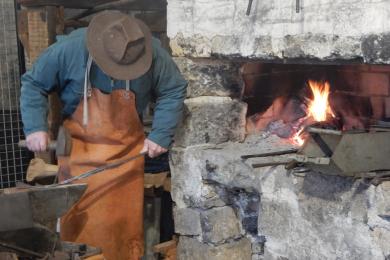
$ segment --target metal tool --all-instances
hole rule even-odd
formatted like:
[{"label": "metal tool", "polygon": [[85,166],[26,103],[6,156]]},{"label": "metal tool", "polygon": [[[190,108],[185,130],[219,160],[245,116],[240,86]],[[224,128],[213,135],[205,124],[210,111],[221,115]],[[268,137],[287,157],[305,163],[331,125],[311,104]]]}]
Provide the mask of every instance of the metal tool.
[{"label": "metal tool", "polygon": [[309,163],[321,165],[329,165],[330,161],[330,158],[326,157],[309,157],[304,155],[294,154],[294,155],[287,157],[289,158],[284,158],[281,160],[276,160],[271,162],[259,163],[252,164],[252,168],[256,168],[268,166],[283,165],[288,165],[292,163]]},{"label": "metal tool", "polygon": [[106,170],[115,168],[125,163],[129,162],[145,155],[147,153],[146,152],[140,153],[138,155],[128,158],[111,163],[105,165],[86,172],[82,174],[65,180],[54,185],[63,185],[71,183],[74,181],[87,178],[93,175],[97,174]]},{"label": "metal tool", "polygon": [[300,11],[300,0],[296,0],[296,13],[299,13]]},{"label": "metal tool", "polygon": [[[63,127],[60,127],[59,130],[56,141],[50,141],[48,145],[48,150],[53,151],[55,151],[57,156],[66,156],[70,155],[71,150],[72,146],[72,142],[70,133]],[[20,140],[18,144],[19,147],[23,148],[27,148],[27,144],[26,140]]]},{"label": "metal tool", "polygon": [[272,152],[266,153],[258,154],[242,155],[241,157],[243,160],[251,158],[264,157],[275,156],[280,155],[284,155],[288,154],[297,153],[298,151],[298,149],[293,148],[291,149],[285,150]]},{"label": "metal tool", "polygon": [[248,16],[249,16],[251,11],[253,0],[249,0],[247,9],[246,14]]}]

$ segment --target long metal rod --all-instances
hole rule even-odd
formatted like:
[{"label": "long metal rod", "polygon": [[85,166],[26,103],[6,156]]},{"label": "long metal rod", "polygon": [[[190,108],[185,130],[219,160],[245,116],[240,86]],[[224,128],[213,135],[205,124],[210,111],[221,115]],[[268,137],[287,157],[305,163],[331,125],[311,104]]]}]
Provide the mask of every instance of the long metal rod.
[{"label": "long metal rod", "polygon": [[61,182],[55,185],[63,185],[68,184],[74,181],[86,178],[104,171],[106,170],[115,168],[125,163],[129,162],[145,155],[147,153],[141,153],[137,155],[126,159],[111,163],[105,165],[94,169],[90,171],[86,172],[82,174],[68,179]]},{"label": "long metal rod", "polygon": [[341,135],[342,135],[343,132],[338,130],[326,129],[319,128],[315,127],[310,127],[310,126],[306,128],[306,131],[310,133],[324,134]]},{"label": "long metal rod", "polygon": [[298,152],[298,149],[294,148],[292,149],[291,149],[280,151],[265,153],[260,154],[242,155],[241,158],[245,160],[245,159],[261,157],[265,157],[281,155],[296,153]]},{"label": "long metal rod", "polygon": [[269,166],[270,166],[287,165],[291,163],[292,161],[291,159],[290,161],[278,162],[272,162],[260,163],[252,164],[252,168],[259,168]]}]

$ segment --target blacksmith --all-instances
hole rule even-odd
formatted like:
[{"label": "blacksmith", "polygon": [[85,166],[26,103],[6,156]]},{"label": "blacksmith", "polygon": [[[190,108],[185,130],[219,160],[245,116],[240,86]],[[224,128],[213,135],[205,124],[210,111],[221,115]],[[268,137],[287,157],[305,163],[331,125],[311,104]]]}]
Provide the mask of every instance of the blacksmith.
[{"label": "blacksmith", "polygon": [[[63,104],[64,125],[72,135],[72,151],[69,158],[58,158],[63,170],[60,177],[63,179],[80,174],[98,166],[136,155],[143,150],[152,158],[166,152],[171,143],[174,132],[182,112],[183,100],[185,96],[186,83],[169,55],[160,45],[143,22],[116,11],[105,11],[95,16],[87,29],[78,29],[51,46],[41,55],[30,71],[22,76],[21,111],[27,143],[30,150],[36,152],[46,150],[48,143],[47,123],[48,103],[48,94],[57,91]],[[61,236],[63,240],[80,242],[103,248],[104,258],[111,260],[124,259],[139,259],[143,253],[143,159],[141,158],[104,173],[87,179],[88,187],[86,194],[61,221]],[[140,115],[153,95],[157,99],[152,130],[145,140]]]}]

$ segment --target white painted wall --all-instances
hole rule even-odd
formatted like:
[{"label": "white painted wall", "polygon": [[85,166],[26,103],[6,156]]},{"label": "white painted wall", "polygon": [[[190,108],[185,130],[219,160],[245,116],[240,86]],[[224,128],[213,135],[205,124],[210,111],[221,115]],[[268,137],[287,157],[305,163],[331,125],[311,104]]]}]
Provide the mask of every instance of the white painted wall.
[{"label": "white painted wall", "polygon": [[[309,50],[303,50],[309,55],[314,55],[320,58],[325,58],[340,49],[340,44],[347,44],[345,55],[359,56],[359,50],[355,50],[359,39],[362,35],[390,33],[390,0],[300,0],[301,4],[300,12],[296,14],[296,0],[253,0],[251,15],[245,16],[249,0],[168,0],[168,36],[172,39],[184,39],[188,45],[192,45],[190,39],[201,39],[198,44],[206,44],[201,53],[192,52],[196,56],[208,56],[213,52],[225,54],[240,54],[244,56],[282,56],[282,52],[290,43],[286,43],[285,35],[290,35],[297,40],[318,35],[325,39],[327,47],[320,47],[321,51],[317,53]],[[255,38],[270,38],[270,43],[259,45]],[[183,48],[183,42],[173,40],[173,47]],[[216,38],[222,39],[224,47],[215,45],[221,45]],[[311,48],[306,43],[303,48]]]}]

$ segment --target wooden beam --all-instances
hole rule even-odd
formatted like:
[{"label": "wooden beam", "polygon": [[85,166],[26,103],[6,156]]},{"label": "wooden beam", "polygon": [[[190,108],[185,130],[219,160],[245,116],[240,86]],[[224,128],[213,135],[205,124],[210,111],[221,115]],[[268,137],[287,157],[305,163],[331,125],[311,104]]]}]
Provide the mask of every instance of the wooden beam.
[{"label": "wooden beam", "polygon": [[119,0],[119,1],[102,4],[94,7],[70,18],[70,20],[78,20],[98,12],[105,10],[111,10],[134,11],[153,11],[166,10],[167,0]]},{"label": "wooden beam", "polygon": [[166,9],[161,11],[147,12],[136,14],[135,17],[143,21],[149,27],[152,32],[166,32],[167,30],[167,20]]},{"label": "wooden beam", "polygon": [[[136,14],[135,17],[143,21],[149,27],[152,32],[159,33],[165,33],[167,29],[167,23],[166,10],[159,10],[161,11],[156,11],[140,13]],[[85,20],[76,20],[74,19],[70,20],[70,19],[65,21],[65,27],[74,27],[72,28],[87,27],[89,23],[89,22]]]},{"label": "wooden beam", "polygon": [[[60,8],[52,6],[45,6],[47,7],[35,8],[30,8],[26,9],[27,14],[27,43],[23,43],[27,53],[26,62],[26,67],[30,69],[34,62],[45,49],[55,42],[56,35],[62,33],[64,27],[63,16],[63,8]],[[48,118],[49,134],[51,139],[56,139],[57,132],[62,119],[61,112],[61,103],[58,97],[58,95],[53,93],[49,97],[49,106],[50,108]],[[47,153],[42,153],[36,154],[36,157],[43,159],[48,163],[55,163],[55,158],[53,153],[45,152]],[[26,34],[26,33],[20,30],[19,34]]]},{"label": "wooden beam", "polygon": [[28,59],[27,67],[30,67],[32,64],[42,52],[44,50],[51,44],[55,42],[56,28],[52,23],[56,24],[55,20],[57,16],[56,12],[59,10],[55,7],[46,7],[42,8],[27,9],[27,17],[28,39],[28,48],[27,53],[29,54]]},{"label": "wooden beam", "polygon": [[29,56],[29,52],[28,33],[28,16],[27,18],[28,13],[27,10],[23,9],[25,10],[19,10],[17,13],[17,22],[18,36],[23,46],[27,56]]},{"label": "wooden beam", "polygon": [[85,9],[93,8],[94,7],[98,5],[116,1],[119,1],[117,0],[16,0],[17,3],[23,6],[27,7],[31,7],[52,6],[62,6],[66,8]]}]

